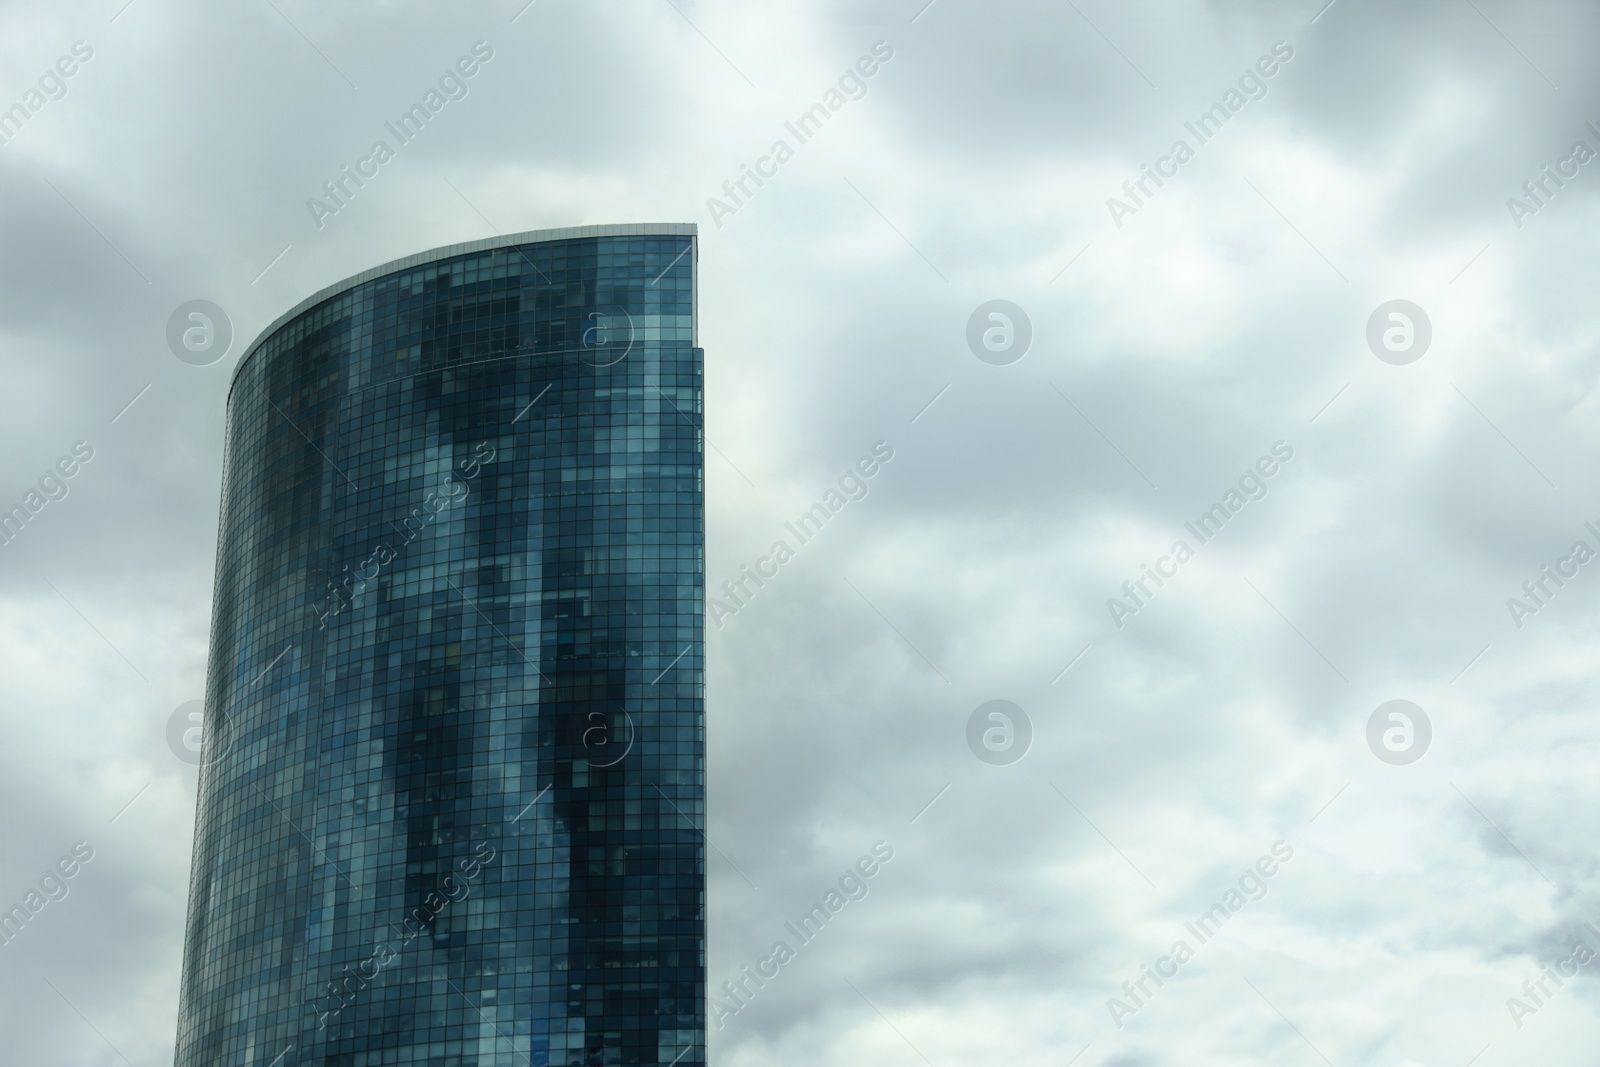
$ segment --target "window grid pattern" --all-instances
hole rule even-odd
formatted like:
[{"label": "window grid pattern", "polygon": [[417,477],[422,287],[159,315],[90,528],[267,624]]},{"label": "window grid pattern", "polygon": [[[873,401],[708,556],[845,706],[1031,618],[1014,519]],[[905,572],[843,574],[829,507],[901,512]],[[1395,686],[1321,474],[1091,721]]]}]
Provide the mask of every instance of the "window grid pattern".
[{"label": "window grid pattern", "polygon": [[238,373],[231,397],[206,715],[208,764],[202,769],[175,1064],[429,1065],[705,1064],[703,352],[693,346],[694,237],[660,235],[546,241],[448,258],[367,281],[312,307],[270,335]]}]

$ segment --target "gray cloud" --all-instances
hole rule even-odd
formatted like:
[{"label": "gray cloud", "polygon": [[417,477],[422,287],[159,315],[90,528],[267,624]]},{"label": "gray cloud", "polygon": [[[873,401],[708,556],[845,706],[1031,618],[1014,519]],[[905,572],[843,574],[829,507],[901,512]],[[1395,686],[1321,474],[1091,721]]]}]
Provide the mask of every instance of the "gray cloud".
[{"label": "gray cloud", "polygon": [[[212,6],[114,2],[88,11],[25,3],[0,11],[7,105],[77,39],[96,54],[0,153],[1,505],[18,499],[80,438],[96,459],[1,552],[0,904],[19,898],[74,840],[93,841],[97,857],[0,957],[0,1013],[10,1058],[40,1066],[171,1061],[195,777],[165,749],[166,716],[202,691],[227,381],[240,351],[282,310],[335,279],[420,248],[545,225],[671,219],[701,223],[701,323],[708,364],[709,579],[733,575],[877,439],[897,455],[852,506],[709,642],[709,817],[713,988],[753,960],[875,840],[891,842],[895,860],[711,1042],[722,1064],[1009,1062],[1082,1064],[1337,1062],[1565,1062],[1596,1037],[1596,995],[1586,972],[1516,1028],[1505,1002],[1594,921],[1594,612],[1600,581],[1587,565],[1519,630],[1505,602],[1600,518],[1587,476],[1596,455],[1591,166],[1518,230],[1504,201],[1600,120],[1589,46],[1596,14],[1573,4],[1189,4],[1161,7],[902,0],[763,11],[716,3],[430,7],[418,4]],[[320,231],[304,202],[477,39],[497,53],[469,87]],[[879,38],[896,57],[721,228],[705,202]],[[1280,838],[1296,858],[1120,1030],[1105,1005]],[[1119,630],[1105,606],[1280,438],[1296,457]],[[1105,206],[1280,38],[1294,59],[1118,229]],[[194,369],[165,350],[167,315],[194,297],[225,307],[237,336],[226,360]],[[1434,722],[1433,747],[1411,766],[1383,765],[1365,747],[1367,716],[1394,697],[1417,701]],[[1380,363],[1365,346],[1368,314],[1396,297],[1421,304],[1435,327],[1432,348],[1408,367]],[[1034,723],[1032,748],[1012,766],[983,765],[965,746],[971,710],[997,697],[1019,703]],[[1035,339],[1020,362],[993,367],[966,349],[967,316],[996,297],[1025,308]]]}]

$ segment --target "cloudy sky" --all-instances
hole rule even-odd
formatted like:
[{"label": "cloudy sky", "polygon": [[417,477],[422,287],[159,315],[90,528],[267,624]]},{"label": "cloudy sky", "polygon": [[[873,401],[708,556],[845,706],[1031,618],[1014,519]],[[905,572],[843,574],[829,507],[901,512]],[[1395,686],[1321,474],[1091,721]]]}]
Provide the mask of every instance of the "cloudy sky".
[{"label": "cloudy sky", "polygon": [[[1592,6],[1503,0],[1215,2],[871,0],[752,6],[716,0],[389,2],[97,0],[0,6],[0,109],[23,105],[0,152],[0,511],[44,487],[54,496],[0,555],[0,905],[20,901],[81,840],[94,855],[0,956],[0,1060],[40,1067],[171,1063],[197,775],[167,747],[168,718],[204,687],[226,384],[244,345],[280,313],[329,282],[411,252],[504,232],[587,223],[691,221],[701,225],[699,328],[707,359],[708,586],[734,578],[880,441],[894,456],[773,582],[708,636],[711,986],[754,963],[878,841],[894,851],[856,899],[709,1037],[725,1067],[1224,1064],[1577,1065],[1600,1036],[1600,882],[1596,720],[1600,495],[1587,480],[1600,454],[1600,329],[1593,314],[1600,138]],[[494,56],[426,128],[320,228],[307,202],[480,40]],[[223,307],[237,335],[226,359],[201,368],[176,359],[164,336],[173,309],[197,298]],[[821,102],[876,45],[881,59],[805,144],[784,126]],[[776,172],[731,200],[722,187],[757,165]]]}]

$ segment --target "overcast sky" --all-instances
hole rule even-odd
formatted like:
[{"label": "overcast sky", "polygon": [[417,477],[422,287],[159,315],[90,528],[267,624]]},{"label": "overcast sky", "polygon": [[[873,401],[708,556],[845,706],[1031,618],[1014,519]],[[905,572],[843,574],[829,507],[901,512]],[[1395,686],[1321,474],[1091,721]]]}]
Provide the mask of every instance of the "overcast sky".
[{"label": "overcast sky", "polygon": [[[1218,2],[887,0],[757,6],[719,1],[393,3],[101,1],[0,6],[0,107],[27,111],[0,151],[0,511],[62,489],[0,554],[0,906],[19,902],[81,840],[94,854],[0,956],[0,1060],[37,1067],[171,1063],[197,774],[167,747],[168,717],[203,692],[227,383],[241,351],[275,317],[317,289],[390,258],[501,232],[590,223],[692,221],[700,225],[699,330],[707,361],[708,588],[734,578],[880,441],[894,456],[755,598],[708,633],[710,985],[753,965],[879,841],[893,860],[709,1040],[724,1067],[1225,1064],[1586,1064],[1600,1032],[1597,738],[1600,514],[1595,229],[1600,215],[1594,7],[1506,0]],[[480,40],[494,57],[334,215],[307,205]],[[176,359],[164,336],[173,309],[197,298],[223,307],[236,334],[227,357],[199,368]],[[784,124],[833,102],[823,128],[803,143]],[[1022,709],[1007,731],[978,707],[997,699]],[[747,165],[770,175],[728,197]],[[1220,504],[1206,542],[1188,527]],[[1188,928],[1218,904],[1209,939]]]}]

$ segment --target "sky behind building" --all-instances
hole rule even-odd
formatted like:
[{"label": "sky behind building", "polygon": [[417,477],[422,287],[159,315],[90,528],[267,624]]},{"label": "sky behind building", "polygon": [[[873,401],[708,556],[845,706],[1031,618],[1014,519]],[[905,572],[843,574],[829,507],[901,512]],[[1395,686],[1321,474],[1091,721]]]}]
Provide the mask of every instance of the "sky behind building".
[{"label": "sky behind building", "polygon": [[[1584,953],[1600,950],[1593,852],[1596,493],[1594,266],[1595,11],[1558,3],[1057,4],[895,0],[769,8],[666,0],[645,6],[541,0],[442,10],[418,4],[215,6],[118,0],[75,9],[31,3],[0,8],[0,359],[0,505],[31,516],[0,550],[1,904],[42,903],[0,953],[0,1024],[19,1063],[157,1065],[171,1061],[197,774],[168,747],[173,711],[203,694],[227,383],[239,355],[269,322],[322,286],[419,249],[542,227],[670,220],[700,224],[700,338],[706,353],[708,593],[734,609],[707,626],[709,986],[777,967],[708,1037],[721,1065],[1036,1063],[1574,1063],[1600,1031]],[[221,307],[234,335],[225,357],[198,367],[168,346],[169,318],[192,299]]]}]

